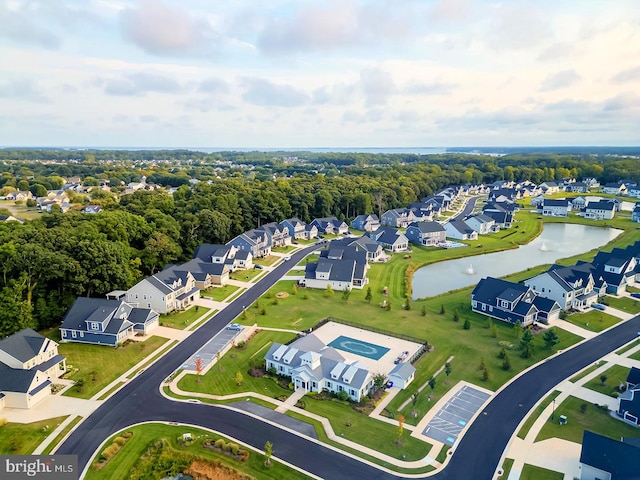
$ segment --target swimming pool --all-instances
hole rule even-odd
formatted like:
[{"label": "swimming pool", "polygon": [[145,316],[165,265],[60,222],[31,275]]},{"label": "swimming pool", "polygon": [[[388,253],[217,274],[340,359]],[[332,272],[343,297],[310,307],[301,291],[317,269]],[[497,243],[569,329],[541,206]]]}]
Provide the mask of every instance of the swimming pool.
[{"label": "swimming pool", "polygon": [[375,360],[378,360],[391,349],[367,342],[341,335],[329,343],[328,346],[347,352]]}]

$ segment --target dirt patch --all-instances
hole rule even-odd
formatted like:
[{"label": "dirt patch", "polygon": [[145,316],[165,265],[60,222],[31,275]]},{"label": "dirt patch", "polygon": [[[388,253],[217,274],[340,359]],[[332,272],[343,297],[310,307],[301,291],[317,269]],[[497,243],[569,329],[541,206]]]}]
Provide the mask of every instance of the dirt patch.
[{"label": "dirt patch", "polygon": [[289,295],[289,293],[285,292],[278,292],[275,296],[276,298],[281,299],[287,298]]},{"label": "dirt patch", "polygon": [[253,480],[253,477],[248,476],[221,464],[218,462],[213,463],[200,460],[194,460],[189,467],[184,473],[192,476],[196,480]]},{"label": "dirt patch", "polygon": [[248,374],[252,377],[259,378],[263,378],[266,373],[265,369],[260,367],[255,367],[248,370]]}]

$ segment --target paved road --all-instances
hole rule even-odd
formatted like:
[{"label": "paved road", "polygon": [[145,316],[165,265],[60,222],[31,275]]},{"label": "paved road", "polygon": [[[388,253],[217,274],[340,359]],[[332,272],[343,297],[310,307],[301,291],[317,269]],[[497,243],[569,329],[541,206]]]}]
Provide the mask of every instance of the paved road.
[{"label": "paved road", "polygon": [[[267,290],[289,269],[316,248],[310,247],[292,255],[292,259],[279,266],[198,330],[198,335],[191,335],[177,346],[171,353],[162,358],[109,399],[77,428],[56,453],[78,455],[80,469],[84,468],[102,442],[114,433],[132,424],[144,421],[163,421],[189,423],[213,429],[261,449],[267,440],[274,444],[274,455],[326,479],[386,479],[395,477],[367,464],[243,414],[220,406],[192,404],[168,400],[159,394],[158,385],[211,337],[242,312],[242,305],[249,305]],[[544,394],[572,374],[633,339],[640,330],[640,315],[597,337],[546,362],[522,375],[498,394],[472,424],[458,445],[448,466],[434,477],[440,479],[490,479],[498,465],[501,456],[518,424]]]},{"label": "paved road", "polygon": [[464,208],[458,213],[450,218],[450,222],[452,220],[458,219],[462,220],[463,219],[470,214],[471,214],[479,197],[476,196],[469,199],[465,204]]}]

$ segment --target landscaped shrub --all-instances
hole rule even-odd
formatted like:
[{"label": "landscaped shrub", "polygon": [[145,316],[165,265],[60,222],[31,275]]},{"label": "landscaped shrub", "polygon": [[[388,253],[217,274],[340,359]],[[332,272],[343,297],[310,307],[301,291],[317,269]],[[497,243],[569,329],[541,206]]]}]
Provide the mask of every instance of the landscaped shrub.
[{"label": "landscaped shrub", "polygon": [[228,443],[229,449],[234,455],[238,455],[240,451],[240,448],[238,444],[234,443],[229,443],[229,445]]},{"label": "landscaped shrub", "polygon": [[115,443],[121,446],[125,444],[127,440],[123,437],[119,436],[114,439],[114,443]]},{"label": "landscaped shrub", "polygon": [[114,444],[109,445],[108,447],[103,450],[102,455],[106,460],[109,460],[119,451],[120,447],[119,445],[114,443]]},{"label": "landscaped shrub", "polygon": [[217,439],[214,444],[215,447],[220,449],[224,449],[226,443],[223,439],[219,438],[221,439]]}]

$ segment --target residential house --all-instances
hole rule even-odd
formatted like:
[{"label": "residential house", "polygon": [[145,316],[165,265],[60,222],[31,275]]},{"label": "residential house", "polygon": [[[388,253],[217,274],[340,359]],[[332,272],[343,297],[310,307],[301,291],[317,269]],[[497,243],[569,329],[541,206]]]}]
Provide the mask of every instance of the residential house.
[{"label": "residential house", "polygon": [[461,240],[476,240],[478,237],[478,233],[461,220],[457,219],[447,221],[444,225],[446,232],[446,237]]},{"label": "residential house", "polygon": [[192,273],[167,269],[146,278],[127,290],[126,299],[127,303],[143,308],[148,308],[162,314],[166,314],[172,311],[185,309],[192,305],[199,297],[199,290],[196,286]]},{"label": "residential house", "polygon": [[99,213],[103,210],[102,206],[98,205],[86,205],[82,210],[83,213],[88,214],[95,214]]},{"label": "residential house", "polygon": [[147,334],[159,325],[159,314],[151,308],[141,308],[122,300],[82,297],[78,297],[67,312],[60,327],[61,341],[85,343],[100,345],[116,346],[138,333]]},{"label": "residential house", "polygon": [[636,222],[640,222],[640,203],[636,203],[633,209],[632,214],[632,221]]},{"label": "residential house", "polygon": [[364,214],[356,217],[350,224],[351,228],[362,231],[368,232],[376,230],[380,227],[380,221],[377,215],[373,214]]},{"label": "residential house", "polygon": [[568,199],[551,199],[545,198],[542,205],[538,206],[538,212],[540,212],[545,216],[555,216],[566,217],[571,209],[571,205]]},{"label": "residential house", "polygon": [[529,203],[531,207],[535,207],[537,208],[543,204],[546,197],[543,195],[538,195],[530,199]]},{"label": "residential house", "polygon": [[574,182],[569,184],[565,187],[565,191],[570,192],[588,193],[589,189],[589,186],[584,182]]},{"label": "residential house", "polygon": [[496,226],[495,220],[491,217],[487,215],[483,214],[477,214],[469,217],[464,220],[464,223],[480,235],[495,232],[499,230],[499,226]]},{"label": "residential house", "polygon": [[388,381],[392,382],[394,387],[404,389],[413,381],[415,377],[415,373],[416,369],[411,363],[407,362],[400,362],[394,366],[394,368],[388,373]]},{"label": "residential house", "polygon": [[236,247],[239,251],[248,252],[252,255],[252,258],[261,258],[267,256],[271,253],[271,239],[265,230],[254,229],[243,233],[237,236],[225,244]]},{"label": "residential house", "polygon": [[580,210],[586,206],[587,202],[586,198],[582,196],[578,196],[571,199],[570,199],[572,210],[580,211]]},{"label": "residential house", "polygon": [[640,369],[632,366],[626,380],[627,388],[618,398],[619,404],[617,412],[618,416],[625,420],[638,426],[640,426]]},{"label": "residential house", "polygon": [[307,239],[316,238],[318,233],[316,225],[308,225],[297,218],[290,218],[284,220],[280,222],[280,226],[288,231],[290,238],[295,240],[300,239]]},{"label": "residential house", "polygon": [[492,202],[499,201],[514,201],[521,198],[521,191],[517,190],[513,188],[498,188],[490,191],[488,195],[488,201]]},{"label": "residential house", "polygon": [[232,245],[210,244],[202,244],[195,249],[193,257],[207,263],[220,264],[225,264],[228,268],[229,272],[233,272],[239,269],[245,269],[253,267],[253,256],[251,252],[247,250],[239,250]]},{"label": "residential house", "polygon": [[407,228],[405,234],[408,240],[412,243],[425,246],[436,246],[440,243],[446,241],[446,228],[437,222],[413,222]]},{"label": "residential house", "polygon": [[317,229],[319,234],[346,234],[348,231],[348,225],[344,222],[339,220],[335,217],[325,217],[323,218],[317,218],[312,221],[310,225],[314,225]]},{"label": "residential house", "polygon": [[64,179],[66,185],[76,185],[81,183],[82,181],[80,177],[76,176],[72,177],[69,177]]},{"label": "residential house", "polygon": [[34,198],[32,193],[31,192],[27,190],[28,191],[16,191],[10,192],[4,197],[8,200],[21,201],[25,201]]},{"label": "residential house", "polygon": [[381,261],[385,259],[384,251],[382,246],[378,243],[372,239],[365,235],[360,237],[347,244],[355,248],[359,251],[365,251],[369,262]]},{"label": "residential house", "polygon": [[492,277],[482,279],[476,286],[471,295],[471,305],[473,311],[503,321],[514,324],[519,322],[524,327],[537,321],[545,323],[555,320],[559,317],[560,307],[555,301],[540,297],[528,286]]},{"label": "residential house", "polygon": [[291,238],[289,235],[289,230],[281,226],[278,223],[272,222],[263,225],[255,230],[261,230],[267,233],[268,238],[272,248],[285,246],[291,244]]},{"label": "residential house", "polygon": [[[432,203],[415,202],[410,205],[409,208],[413,214],[414,218],[414,222],[428,222],[432,221],[436,212],[434,209],[434,204]],[[440,214],[439,210],[437,213]]]},{"label": "residential house", "polygon": [[606,292],[611,294],[618,295],[625,291],[627,285],[633,286],[635,283],[635,277],[638,265],[638,261],[628,249],[615,248],[610,252],[599,251],[591,263],[594,268],[594,277],[598,278],[601,277],[607,282]]},{"label": "residential house", "polygon": [[587,203],[583,210],[583,214],[584,218],[588,218],[602,220],[609,220],[614,218],[615,212],[615,203],[607,200],[599,200],[601,201]]},{"label": "residential house", "polygon": [[432,206],[434,212],[440,212],[449,211],[451,207],[451,197],[448,195],[442,194],[444,195],[430,195],[421,199],[421,203],[427,204]]},{"label": "residential house", "polygon": [[373,387],[373,374],[365,363],[361,361],[349,361],[335,349],[327,346],[312,333],[300,338],[288,345],[273,343],[264,357],[267,369],[274,370],[280,375],[290,377],[295,390],[303,390],[307,392],[316,392],[327,391],[335,393],[346,392],[350,399],[354,401],[359,401],[367,395]]},{"label": "residential house", "polygon": [[13,222],[24,223],[24,221],[11,215],[0,215],[0,222]]},{"label": "residential house", "polygon": [[585,308],[597,301],[599,297],[606,293],[606,282],[601,277],[593,278],[593,265],[586,263],[573,266],[552,265],[548,271],[524,281],[525,285],[532,288],[538,295],[556,301],[562,310],[567,310],[573,308]]},{"label": "residential house", "polygon": [[622,438],[620,441],[585,430],[583,435],[580,458],[580,480],[636,480],[640,477],[639,472],[640,443],[638,438]]},{"label": "residential house", "polygon": [[230,270],[229,265],[225,263],[204,262],[196,258],[182,264],[176,265],[167,265],[163,271],[172,270],[172,275],[176,277],[184,275],[187,272],[193,276],[195,285],[199,290],[204,290],[212,286],[222,286],[228,284]]},{"label": "residential house", "polygon": [[323,289],[330,285],[333,290],[343,291],[355,288],[361,289],[367,283],[366,272],[368,270],[367,253],[352,246],[348,246],[338,242],[331,242],[328,249],[321,251],[318,261],[314,263],[307,263],[305,271],[305,278],[299,282],[307,287]]},{"label": "residential house", "polygon": [[51,394],[52,379],[59,378],[66,370],[66,359],[58,353],[58,344],[28,328],[0,340],[0,411],[4,408],[14,408],[29,409]]},{"label": "residential house", "polygon": [[381,219],[381,224],[385,226],[397,228],[405,228],[411,223],[415,220],[412,210],[405,208],[400,208],[396,209],[389,210],[383,213]]},{"label": "residential house", "polygon": [[582,180],[589,188],[596,188],[600,187],[600,184],[598,180],[594,178],[590,177],[587,177]]},{"label": "residential house", "polygon": [[365,235],[378,243],[386,250],[393,252],[407,251],[409,242],[407,237],[403,233],[396,229],[392,228],[381,227],[373,232],[367,232]]},{"label": "residential house", "polygon": [[633,197],[640,198],[640,186],[636,185],[632,186],[628,186],[627,189],[626,195],[629,196]]},{"label": "residential house", "polygon": [[624,195],[626,192],[626,185],[621,182],[606,183],[602,189],[603,193],[619,195]]},{"label": "residential house", "polygon": [[560,189],[559,185],[554,181],[548,181],[543,183],[539,186],[543,193],[548,194],[552,194],[557,193],[561,190]]}]

